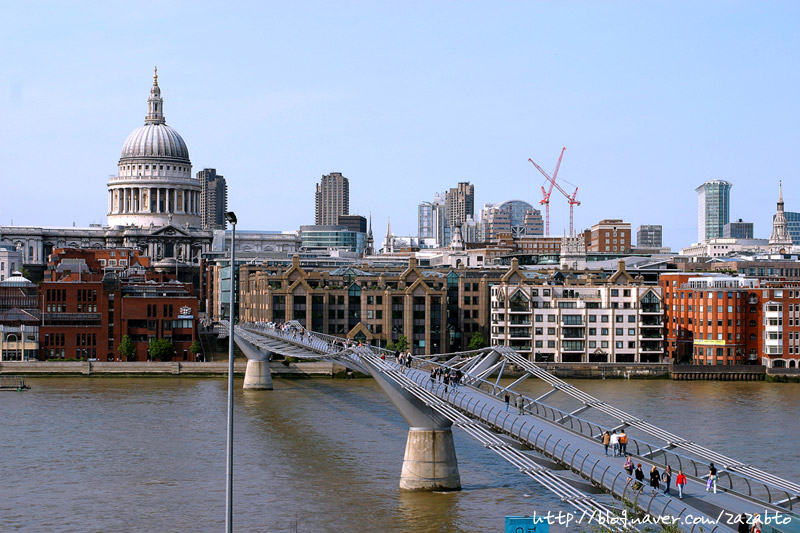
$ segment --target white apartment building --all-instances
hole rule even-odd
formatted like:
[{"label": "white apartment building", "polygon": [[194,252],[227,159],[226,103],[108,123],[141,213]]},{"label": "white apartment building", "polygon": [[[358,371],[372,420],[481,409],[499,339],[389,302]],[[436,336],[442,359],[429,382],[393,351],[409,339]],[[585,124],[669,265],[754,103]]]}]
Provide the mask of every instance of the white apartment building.
[{"label": "white apartment building", "polygon": [[598,362],[616,363],[663,362],[664,347],[662,289],[657,286],[647,286],[620,270],[607,280],[600,280],[590,277],[575,280],[577,284],[554,285],[550,284],[536,284],[534,280],[504,282],[491,288],[491,344],[509,346],[534,361],[545,362]]}]

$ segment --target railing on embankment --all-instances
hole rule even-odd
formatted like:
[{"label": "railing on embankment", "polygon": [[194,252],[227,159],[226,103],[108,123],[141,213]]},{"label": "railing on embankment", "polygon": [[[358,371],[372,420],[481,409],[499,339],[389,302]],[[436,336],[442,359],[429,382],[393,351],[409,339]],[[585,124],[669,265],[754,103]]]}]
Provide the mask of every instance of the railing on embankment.
[{"label": "railing on embankment", "polygon": [[670,365],[670,375],[673,380],[713,380],[736,381],[755,381],[764,380],[767,370],[765,366],[758,365]]},{"label": "railing on embankment", "polygon": [[[0,374],[55,376],[62,375],[89,375],[172,376],[176,375],[193,376],[223,376],[228,374],[228,361],[202,362],[114,362],[66,361],[62,362],[52,361],[32,361],[30,362],[17,362],[0,364]],[[277,375],[298,376],[329,376],[334,374],[334,366],[329,362],[319,362],[297,363],[286,365],[276,362],[271,365],[272,373]],[[243,375],[246,369],[246,361],[236,361],[233,373]]]}]

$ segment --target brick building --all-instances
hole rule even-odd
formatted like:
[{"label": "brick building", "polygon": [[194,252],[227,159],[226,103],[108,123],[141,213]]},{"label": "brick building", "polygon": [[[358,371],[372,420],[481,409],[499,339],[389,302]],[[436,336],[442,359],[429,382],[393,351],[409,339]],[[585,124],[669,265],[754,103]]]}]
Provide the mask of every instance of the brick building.
[{"label": "brick building", "polygon": [[[41,286],[41,314],[39,359],[96,359],[107,361],[122,359],[118,349],[123,337],[129,335],[137,348],[133,360],[143,361],[149,358],[148,343],[156,339],[166,339],[173,343],[175,350],[174,360],[189,360],[189,346],[196,339],[198,304],[191,285],[177,282],[172,276],[131,268],[129,261],[139,255],[128,250],[55,250]],[[110,271],[97,270],[110,261],[113,256],[118,262],[120,257],[125,257],[126,269]]]},{"label": "brick building", "polygon": [[631,246],[631,227],[630,223],[624,222],[620,219],[604,219],[594,225],[589,229],[584,231],[584,237],[586,244],[587,252],[604,253],[626,253],[630,252]]},{"label": "brick building", "polygon": [[762,364],[769,367],[782,367],[797,368],[800,364],[800,281],[768,280],[713,273],[701,274],[662,274],[661,283],[665,296],[665,317],[669,355],[680,361],[691,361],[697,364]]}]

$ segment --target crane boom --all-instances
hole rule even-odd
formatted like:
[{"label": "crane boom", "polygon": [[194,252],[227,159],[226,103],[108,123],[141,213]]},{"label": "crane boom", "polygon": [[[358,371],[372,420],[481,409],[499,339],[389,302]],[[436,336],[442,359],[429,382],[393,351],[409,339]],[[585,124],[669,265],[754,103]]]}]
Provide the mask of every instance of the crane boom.
[{"label": "crane boom", "polygon": [[549,186],[547,190],[542,186],[541,188],[543,197],[540,201],[540,205],[545,205],[546,211],[546,235],[550,235],[550,197],[552,193],[553,187],[556,183],[557,176],[562,160],[564,152],[567,148],[563,147],[556,164],[552,177],[534,161],[530,158],[528,159],[546,179],[549,183]]}]

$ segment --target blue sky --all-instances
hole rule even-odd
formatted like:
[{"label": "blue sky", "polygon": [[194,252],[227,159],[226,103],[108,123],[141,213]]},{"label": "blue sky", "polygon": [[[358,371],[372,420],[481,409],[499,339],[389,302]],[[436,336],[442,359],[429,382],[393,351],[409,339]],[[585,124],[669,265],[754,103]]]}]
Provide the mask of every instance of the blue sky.
[{"label": "blue sky", "polygon": [[[141,2],[4,2],[0,91],[1,225],[83,225],[106,222],[106,179],[115,172],[123,141],[144,119],[153,66],[158,65],[167,122],[186,139],[195,171],[214,166],[229,182],[229,207],[237,212],[241,229],[290,230],[314,221],[314,185],[323,174],[338,170],[351,180],[351,213],[372,214],[375,232],[382,237],[389,217],[395,234],[416,234],[416,204],[464,180],[476,185],[476,206],[516,198],[538,204],[542,179],[527,158],[552,170],[562,145],[567,148],[559,177],[579,186],[576,228],[588,227],[602,218],[621,218],[633,224],[663,224],[665,245],[677,248],[697,240],[696,187],[710,178],[732,181],[732,218],[755,222],[756,236],[769,237],[779,181],[783,179],[786,210],[800,211],[800,182],[797,178],[800,4],[789,2],[289,2],[219,3]],[[551,231],[560,235],[568,224],[568,203],[554,193],[551,205]]]}]

